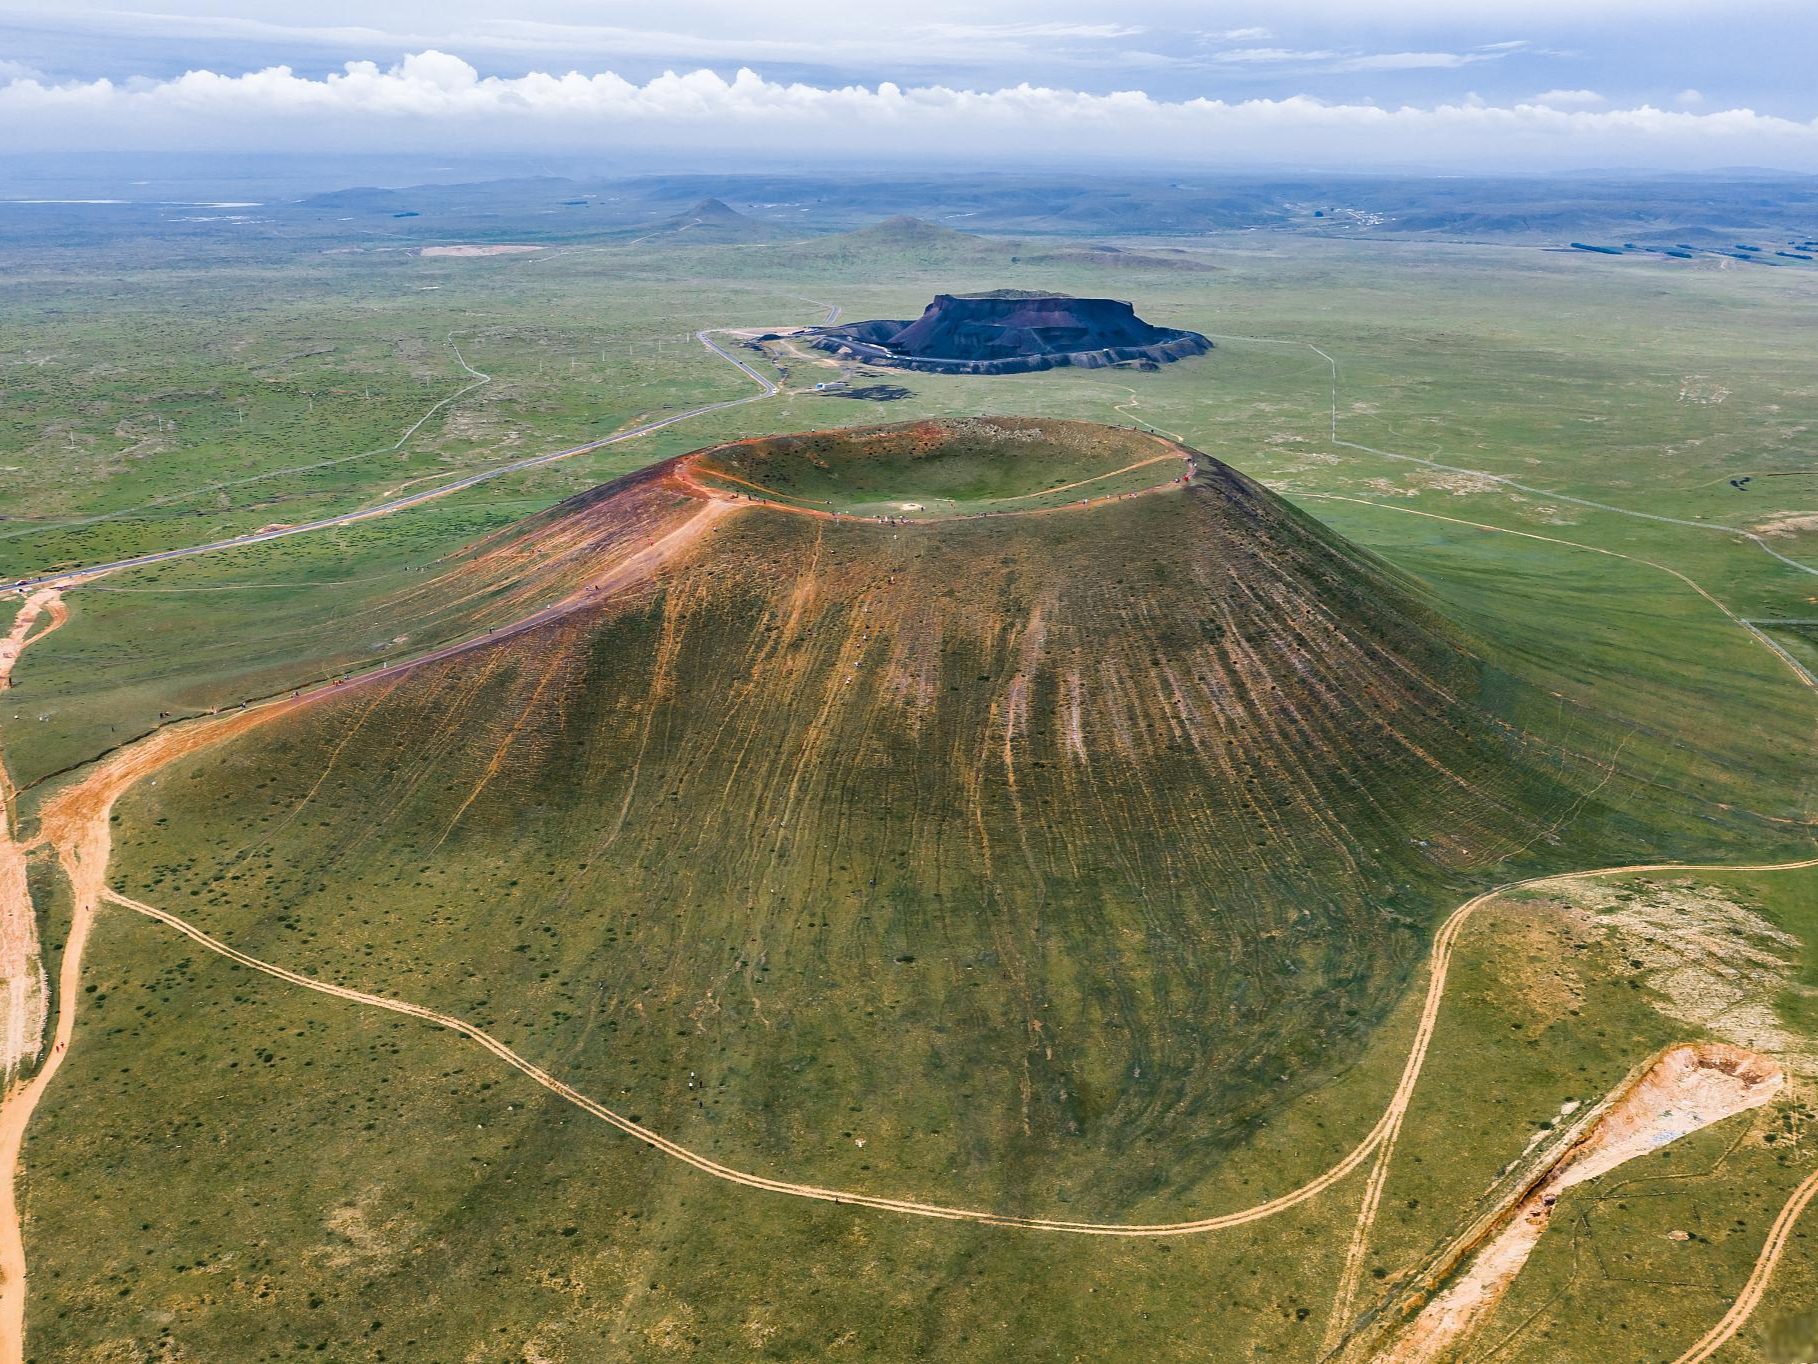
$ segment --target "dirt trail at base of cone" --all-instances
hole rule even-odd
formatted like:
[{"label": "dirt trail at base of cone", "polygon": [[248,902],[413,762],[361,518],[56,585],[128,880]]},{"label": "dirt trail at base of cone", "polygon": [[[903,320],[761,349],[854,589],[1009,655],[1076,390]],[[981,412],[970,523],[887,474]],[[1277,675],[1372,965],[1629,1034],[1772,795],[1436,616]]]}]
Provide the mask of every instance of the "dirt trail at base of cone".
[{"label": "dirt trail at base of cone", "polygon": [[[301,703],[296,700],[232,714],[222,719],[160,732],[116,755],[92,776],[46,808],[38,841],[53,846],[69,885],[72,913],[57,982],[56,1025],[48,1058],[32,1079],[11,1089],[0,1107],[0,1362],[18,1364],[23,1358],[26,1264],[15,1187],[19,1155],[28,1120],[59,1069],[73,1035],[82,960],[96,908],[103,895],[110,847],[110,815],[115,800],[133,785],[177,758],[237,735]],[[23,911],[30,918],[29,901]]]},{"label": "dirt trail at base of cone", "polygon": [[[1201,1234],[1241,1226],[1268,1218],[1317,1196],[1357,1168],[1400,1123],[1417,1084],[1441,1008],[1450,962],[1460,932],[1475,908],[1510,890],[1553,882],[1632,874],[1675,872],[1767,872],[1818,867],[1818,857],[1790,863],[1725,866],[1706,864],[1641,864],[1530,878],[1490,890],[1461,905],[1447,920],[1435,942],[1422,1013],[1401,1079],[1377,1123],[1350,1152],[1316,1177],[1276,1197],[1249,1207],[1198,1219],[1148,1223],[1113,1223],[1043,1218],[897,1198],[770,1177],[731,1167],[683,1146],[601,1104],[542,1069],[476,1025],[422,1005],[320,981],[244,953],[169,912],[100,886],[99,897],[168,925],[205,948],[250,969],[335,998],[417,1018],[465,1036],[551,1092],[656,1150],[713,1177],[764,1191],[915,1216],[1011,1228],[1111,1237],[1157,1237]],[[106,827],[111,798],[84,804],[84,818]]]},{"label": "dirt trail at base of cone", "polygon": [[[26,847],[16,840],[13,786],[0,753],[0,972],[6,991],[4,1076],[9,1082],[18,1065],[41,1046],[45,999],[34,912],[27,879]],[[24,1253],[12,1175],[30,1106],[56,1069],[68,1037],[59,1032],[49,1059],[30,1083],[10,1089],[0,1107],[0,1262],[0,1358],[11,1363],[22,1358]],[[12,670],[25,650],[68,621],[68,611],[57,588],[42,588],[27,596],[0,646],[0,692],[10,687]],[[77,982],[80,946],[72,930],[59,989],[73,991]],[[20,1285],[16,1312],[6,1290],[14,1284]],[[49,623],[35,635],[30,632],[40,616],[48,613]]]},{"label": "dirt trail at base of cone", "polygon": [[[1743,619],[1694,579],[1667,565],[1602,546],[1348,495],[1306,492],[1296,495],[1307,499],[1355,504],[1470,528],[1476,530],[1557,545],[1630,562],[1668,574],[1690,588],[1784,664],[1803,687],[1818,693],[1818,678],[1748,620]],[[1370,1176],[1347,1253],[1323,1344],[1322,1355],[1335,1349],[1351,1324],[1350,1317],[1379,1206],[1399,1135],[1399,1120],[1387,1133]],[[1736,1333],[1753,1309],[1781,1253],[1793,1221],[1818,1192],[1817,1171],[1796,1190],[1783,1215],[1787,1225],[1777,1248],[1771,1236],[1751,1283],[1756,1295],[1741,1315],[1730,1321],[1735,1309],[1711,1331],[1713,1337],[1729,1323],[1727,1331],[1702,1354],[1691,1352],[1674,1364],[1697,1364]]]},{"label": "dirt trail at base of cone", "polygon": [[[170,926],[203,947],[241,965],[295,985],[350,1002],[415,1017],[465,1036],[554,1094],[658,1151],[713,1177],[764,1191],[902,1214],[1012,1228],[1113,1237],[1156,1237],[1200,1234],[1240,1226],[1268,1218],[1312,1198],[1345,1177],[1375,1151],[1404,1114],[1424,1064],[1445,991],[1447,973],[1459,933],[1474,910],[1507,890],[1552,882],[1631,874],[1670,872],[1764,872],[1818,867],[1818,857],[1798,862],[1735,867],[1700,864],[1643,864],[1532,878],[1483,893],[1453,911],[1436,939],[1422,1014],[1401,1080],[1378,1122],[1351,1151],[1318,1176],[1270,1200],[1243,1209],[1199,1219],[1150,1223],[1111,1223],[1042,1218],[896,1198],[769,1177],[728,1166],[681,1145],[595,1101],[534,1064],[474,1024],[429,1007],[325,982],[246,954],[171,913],[101,887],[100,897]],[[107,824],[107,804],[85,803],[85,818]]]}]

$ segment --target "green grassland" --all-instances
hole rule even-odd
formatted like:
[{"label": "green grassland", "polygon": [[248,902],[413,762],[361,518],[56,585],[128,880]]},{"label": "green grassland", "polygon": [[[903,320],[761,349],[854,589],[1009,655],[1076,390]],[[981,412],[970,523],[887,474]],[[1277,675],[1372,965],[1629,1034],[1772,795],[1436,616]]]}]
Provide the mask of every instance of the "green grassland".
[{"label": "green grassland", "polygon": [[[713,442],[876,421],[993,414],[1144,423],[1231,463],[1373,554],[1339,574],[1370,585],[1347,624],[1471,681],[1456,712],[1406,699],[1387,713],[1483,788],[1466,800],[1358,747],[1363,786],[1315,774],[1359,734],[1341,725],[1283,769],[1278,738],[1210,783],[1162,709],[1146,713],[1097,794],[1069,782],[1064,724],[1004,741],[1031,610],[1098,567],[1098,594],[1058,617],[1120,677],[1190,658],[1226,585],[1193,569],[1207,534],[1152,497],[1068,516],[881,530],[745,512],[656,594],[441,667],[433,680],[349,697],[174,768],[121,804],[113,883],[285,966],[471,1016],[593,1096],[731,1164],[870,1191],[1069,1216],[1176,1217],[1250,1205],[1329,1165],[1373,1122],[1407,1052],[1424,949],[1438,916],[1490,880],[1637,859],[1757,861],[1810,855],[1813,697],[1788,668],[1667,567],[1748,619],[1818,615],[1818,580],[1733,534],[1817,509],[1811,451],[1810,278],[1528,250],[1245,238],[1199,243],[1206,271],[1014,264],[992,244],[638,245],[482,260],[306,253],[159,279],[135,264],[49,258],[6,284],[0,567],[22,574],[357,508],[404,487],[601,436],[638,418],[754,391],[690,338],[694,329],[913,315],[934,291],[1027,286],[1132,297],[1146,319],[1215,335],[1212,355],[1166,367],[991,377],[854,374],[911,391],[877,404],[812,391],[838,367],[772,347],[788,392],[340,530],[115,575],[69,595],[72,622],[28,653],[2,705],[7,766],[33,801],[63,770],[161,722],[469,637],[571,591],[568,575],[480,572],[474,543],[608,477]],[[256,978],[123,911],[98,925],[76,1042],[26,1142],[33,1357],[627,1358],[1205,1358],[1315,1359],[1365,1175],[1285,1215],[1210,1237],[1113,1243],[892,1218],[725,1187],[635,1146],[449,1035]],[[1595,1099],[1657,1046],[1722,1029],[1684,1017],[1620,937],[1538,895],[1503,902],[1472,925],[1385,1196],[1360,1306],[1376,1303],[1479,1210],[1486,1190],[1567,1099]],[[1671,1358],[1723,1312],[1808,1156],[1809,1070],[1787,1098],[1579,1188],[1480,1344],[1532,1360]],[[1818,1051],[1813,873],[1704,879],[1795,940],[1762,997],[1798,1051]],[[783,491],[866,515],[937,495],[976,511],[1098,469],[1004,470],[933,488],[920,461],[831,484],[810,460]],[[1814,1349],[1818,1264],[1802,1234],[1728,1359],[1797,1359]],[[922,671],[872,655],[840,686],[855,631],[866,650],[941,639]],[[1065,666],[1034,667],[1029,715],[1064,714]],[[926,728],[910,729],[884,682],[930,688]],[[1333,442],[1342,441],[1513,478],[1530,492]],[[1811,526],[1767,535],[1784,555],[1818,565]],[[403,431],[467,383],[448,337],[489,381]],[[813,637],[788,598],[812,563]],[[47,943],[65,911],[39,868]],[[1548,993],[1567,950],[1578,994]],[[1811,668],[1809,638],[1773,635]],[[1704,525],[1628,517],[1569,497]]]}]

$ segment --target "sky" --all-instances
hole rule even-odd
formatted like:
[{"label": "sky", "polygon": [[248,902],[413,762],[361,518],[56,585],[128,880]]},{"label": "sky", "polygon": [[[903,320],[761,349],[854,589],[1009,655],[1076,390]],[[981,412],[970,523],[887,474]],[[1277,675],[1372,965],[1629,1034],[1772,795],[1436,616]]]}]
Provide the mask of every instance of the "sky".
[{"label": "sky", "polygon": [[1818,86],[1806,69],[1818,46],[1818,5],[1805,0],[1268,0],[1097,0],[1000,0],[793,6],[769,0],[516,0],[508,6],[451,0],[273,2],[82,0],[0,3],[0,143],[13,152],[126,151],[553,153],[688,160],[730,154],[794,165],[813,158],[979,164],[1085,161],[1131,165],[1512,171],[1625,168],[1683,171],[1746,165],[1818,172]]}]

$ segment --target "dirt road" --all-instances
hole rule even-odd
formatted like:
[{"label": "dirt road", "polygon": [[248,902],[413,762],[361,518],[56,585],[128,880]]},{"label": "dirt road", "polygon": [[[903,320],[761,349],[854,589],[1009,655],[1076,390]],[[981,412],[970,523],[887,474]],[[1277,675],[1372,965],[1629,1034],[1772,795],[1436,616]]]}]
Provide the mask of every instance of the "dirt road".
[{"label": "dirt road", "polygon": [[[1603,547],[1382,502],[1336,494],[1299,494],[1307,499],[1343,502],[1440,521],[1482,531],[1555,544],[1639,564],[1666,573],[1682,582],[1785,664],[1800,683],[1818,692],[1818,679],[1779,644],[1729,608],[1689,576],[1666,565]],[[1334,1349],[1349,1323],[1383,1189],[1395,1152],[1401,1124],[1398,1119],[1385,1136],[1369,1179],[1345,1259],[1324,1343],[1327,1351]],[[1793,1195],[1801,1210],[1818,1192],[1818,1173]],[[1770,1263],[1757,1267],[1763,1287],[1774,1266]],[[1748,1315],[1747,1311],[1729,1328],[1731,1336]],[[1690,1356],[1675,1364],[1694,1364]]]},{"label": "dirt road", "polygon": [[[741,406],[777,395],[782,388],[750,365],[734,356],[711,338],[717,329],[702,329],[695,338],[713,354],[724,360],[760,386],[761,391],[745,397],[698,405],[662,418],[650,420],[594,441],[494,466],[438,486],[346,513],[296,524],[277,526],[191,546],[145,554],[103,564],[0,583],[0,591],[24,590],[43,585],[67,586],[84,578],[119,569],[139,567],[345,526],[425,503],[497,478],[644,436],[702,415]],[[461,395],[457,393],[430,410],[406,435],[406,439],[437,409]],[[484,382],[491,378],[467,367]],[[833,307],[829,317],[837,317],[838,307]]]},{"label": "dirt road", "polygon": [[[26,851],[17,841],[15,793],[0,751],[0,989],[3,993],[0,1005],[0,1083],[9,1082],[24,1062],[36,1057],[42,1044],[47,992],[29,893]],[[69,617],[59,591],[47,588],[31,593],[20,607],[5,638],[0,640],[0,695],[10,687],[13,668],[26,649],[60,627]],[[31,633],[41,618],[48,620],[43,629]]]}]

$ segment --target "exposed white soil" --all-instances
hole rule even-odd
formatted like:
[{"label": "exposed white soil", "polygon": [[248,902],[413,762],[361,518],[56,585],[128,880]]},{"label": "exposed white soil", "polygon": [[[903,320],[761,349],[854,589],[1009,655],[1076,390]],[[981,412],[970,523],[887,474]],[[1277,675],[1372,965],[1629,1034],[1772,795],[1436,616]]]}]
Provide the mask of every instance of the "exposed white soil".
[{"label": "exposed white soil", "polygon": [[1695,1043],[1672,1047],[1592,1113],[1563,1141],[1560,1155],[1549,1171],[1482,1233],[1461,1274],[1423,1309],[1410,1328],[1379,1358],[1398,1364],[1422,1364],[1459,1357],[1463,1340],[1500,1300],[1520,1272],[1549,1225],[1555,1203],[1565,1191],[1712,1124],[1766,1103],[1784,1088],[1785,1074],[1774,1060],[1724,1043]]},{"label": "exposed white soil", "polygon": [[544,249],[540,245],[520,244],[502,244],[484,245],[459,244],[453,245],[426,246],[418,253],[424,257],[450,257],[461,258],[484,257],[536,252]]},{"label": "exposed white soil", "polygon": [[1757,524],[1754,528],[1759,534],[1779,536],[1790,536],[1805,533],[1818,533],[1818,511],[1783,515]]},{"label": "exposed white soil", "polygon": [[1774,1054],[1782,1064],[1802,1073],[1818,1074],[1818,1058],[1807,1041],[1787,1031],[1772,1003],[1781,992],[1804,990],[1792,977],[1799,941],[1715,887],[1684,882],[1623,885],[1577,882],[1549,888],[1585,930],[1604,933],[1658,997],[1656,1006],[1670,1018],[1697,1027],[1738,1046]]},{"label": "exposed white soil", "polygon": [[1730,390],[1706,375],[1700,374],[1689,374],[1682,377],[1678,395],[1679,402],[1701,405],[1720,405],[1730,394]]}]

